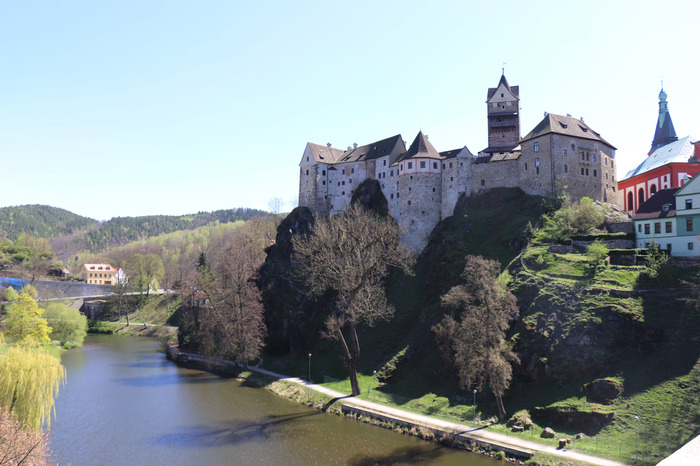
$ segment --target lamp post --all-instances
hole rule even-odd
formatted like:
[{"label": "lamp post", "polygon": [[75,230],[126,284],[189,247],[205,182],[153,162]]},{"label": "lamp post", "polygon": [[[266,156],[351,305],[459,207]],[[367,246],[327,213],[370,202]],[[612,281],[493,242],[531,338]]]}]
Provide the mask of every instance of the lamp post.
[{"label": "lamp post", "polygon": [[477,391],[476,389],[473,389],[473,402],[474,414],[473,421],[475,424],[476,414],[476,409],[475,398]]},{"label": "lamp post", "polygon": [[637,443],[638,437],[638,425],[639,417],[635,415],[634,418],[636,422],[635,423],[635,460],[637,460],[638,456],[638,441]]},{"label": "lamp post", "polygon": [[312,354],[310,353],[308,353],[308,378],[310,384],[311,382],[311,358]]}]

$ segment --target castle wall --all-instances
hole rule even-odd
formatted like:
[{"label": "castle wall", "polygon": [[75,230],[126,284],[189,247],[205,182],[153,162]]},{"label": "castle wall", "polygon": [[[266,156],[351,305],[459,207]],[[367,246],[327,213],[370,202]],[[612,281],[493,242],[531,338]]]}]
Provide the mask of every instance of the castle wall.
[{"label": "castle wall", "polygon": [[442,182],[441,219],[453,215],[455,206],[459,197],[463,193],[471,193],[472,169],[473,157],[465,149],[456,157],[442,161]]},{"label": "castle wall", "polygon": [[505,160],[482,163],[474,163],[471,165],[472,169],[471,194],[478,194],[497,187],[519,187],[519,170],[518,159],[514,160]]},{"label": "castle wall", "polygon": [[[399,176],[399,198],[396,204],[398,214],[397,219],[401,233],[401,240],[409,249],[420,250],[424,248],[431,232],[441,219],[442,189],[441,191],[442,178],[439,172],[426,172],[415,171]],[[431,168],[433,160],[428,159],[431,163]]]}]

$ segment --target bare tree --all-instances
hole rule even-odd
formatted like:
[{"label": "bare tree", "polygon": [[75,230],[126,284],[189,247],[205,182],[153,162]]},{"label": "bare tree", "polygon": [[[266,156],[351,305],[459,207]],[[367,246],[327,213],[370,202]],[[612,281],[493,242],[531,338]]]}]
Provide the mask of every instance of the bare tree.
[{"label": "bare tree", "polygon": [[340,343],[349,373],[353,396],[361,394],[357,376],[358,361],[360,356],[360,345],[357,332],[358,325],[364,323],[371,325],[379,319],[388,319],[394,310],[386,301],[383,282],[392,266],[400,267],[408,272],[410,268],[410,259],[406,250],[399,242],[399,231],[395,222],[387,217],[381,217],[366,211],[361,207],[353,204],[345,213],[330,217],[321,218],[316,221],[311,234],[293,239],[294,256],[293,261],[300,276],[304,279],[312,295],[320,296],[332,296],[328,301],[328,314],[325,321],[325,336]]},{"label": "bare tree", "polygon": [[442,299],[443,305],[452,311],[453,315],[446,315],[441,322],[432,329],[436,335],[438,344],[446,360],[452,363],[458,371],[460,387],[464,389],[474,385],[478,390],[488,386],[495,395],[500,417],[504,418],[506,414],[502,399],[505,392],[509,387],[512,376],[511,363],[517,361],[517,357],[505,340],[507,330],[510,324],[519,314],[515,297],[498,280],[500,268],[498,262],[475,256],[468,256],[462,276],[463,283],[452,288]]},{"label": "bare tree", "polygon": [[270,210],[270,212],[276,215],[280,213],[282,208],[284,204],[284,202],[281,198],[277,197],[274,197],[268,200],[268,206]]}]

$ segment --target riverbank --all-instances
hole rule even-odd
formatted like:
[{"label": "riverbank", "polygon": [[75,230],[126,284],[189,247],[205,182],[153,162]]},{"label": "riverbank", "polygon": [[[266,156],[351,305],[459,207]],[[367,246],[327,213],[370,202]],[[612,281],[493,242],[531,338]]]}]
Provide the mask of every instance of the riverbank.
[{"label": "riverbank", "polygon": [[[516,461],[524,461],[536,455],[535,461],[539,464],[541,456],[544,464],[555,464],[559,462],[567,464],[593,464],[605,466],[619,466],[624,464],[588,455],[569,449],[563,449],[501,434],[464,424],[447,421],[406,411],[353,397],[320,385],[314,384],[302,379],[288,376],[256,367],[249,367],[247,371],[241,371],[237,364],[232,362],[179,351],[177,347],[171,346],[167,353],[168,358],[179,364],[198,367],[230,375],[236,375],[244,378],[251,384],[269,389],[279,395],[316,407],[321,410],[351,416],[357,419],[444,444],[503,458],[507,457]],[[555,459],[549,463],[546,458]]]}]

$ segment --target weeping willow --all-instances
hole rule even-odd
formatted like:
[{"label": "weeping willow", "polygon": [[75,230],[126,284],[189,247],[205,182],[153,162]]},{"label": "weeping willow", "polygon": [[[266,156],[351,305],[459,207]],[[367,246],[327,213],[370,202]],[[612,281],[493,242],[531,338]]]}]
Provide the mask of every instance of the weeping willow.
[{"label": "weeping willow", "polygon": [[60,385],[65,382],[66,373],[64,368],[56,357],[52,356],[39,346],[17,345],[0,349],[0,405],[12,414],[15,419],[37,430],[44,424],[50,426],[51,416],[54,411],[54,398],[58,393]]}]

